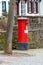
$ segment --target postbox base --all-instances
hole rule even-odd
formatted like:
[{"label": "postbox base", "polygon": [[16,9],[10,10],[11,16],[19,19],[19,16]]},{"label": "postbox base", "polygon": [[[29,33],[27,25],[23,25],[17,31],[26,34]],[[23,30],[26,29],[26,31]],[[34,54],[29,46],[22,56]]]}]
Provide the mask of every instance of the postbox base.
[{"label": "postbox base", "polygon": [[30,44],[26,43],[22,42],[24,43],[18,43],[18,45],[17,49],[20,50],[28,50],[29,46],[29,45]]}]

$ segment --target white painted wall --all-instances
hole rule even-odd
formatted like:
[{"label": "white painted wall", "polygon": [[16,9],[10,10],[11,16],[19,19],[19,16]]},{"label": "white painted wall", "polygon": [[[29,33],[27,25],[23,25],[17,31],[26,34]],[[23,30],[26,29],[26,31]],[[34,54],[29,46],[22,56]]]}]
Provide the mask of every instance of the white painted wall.
[{"label": "white painted wall", "polygon": [[9,0],[0,0],[0,16],[2,16],[2,1],[6,1],[6,7],[7,13],[9,8],[8,5],[8,1],[11,1]]},{"label": "white painted wall", "polygon": [[40,5],[40,15],[43,15],[43,0],[41,0]]}]

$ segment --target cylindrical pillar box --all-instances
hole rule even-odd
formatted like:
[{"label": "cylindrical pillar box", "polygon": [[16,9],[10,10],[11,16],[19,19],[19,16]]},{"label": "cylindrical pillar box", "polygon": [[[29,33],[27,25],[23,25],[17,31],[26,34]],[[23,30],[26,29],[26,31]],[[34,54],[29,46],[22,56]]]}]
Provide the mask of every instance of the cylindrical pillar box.
[{"label": "cylindrical pillar box", "polygon": [[17,17],[18,23],[18,49],[23,50],[29,49],[28,48],[28,18],[22,17],[18,18]]}]

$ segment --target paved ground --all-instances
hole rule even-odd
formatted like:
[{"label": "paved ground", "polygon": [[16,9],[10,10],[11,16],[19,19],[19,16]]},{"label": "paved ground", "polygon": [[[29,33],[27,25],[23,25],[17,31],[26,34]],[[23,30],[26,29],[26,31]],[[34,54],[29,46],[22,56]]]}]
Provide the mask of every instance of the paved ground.
[{"label": "paved ground", "polygon": [[17,50],[13,51],[13,54],[11,55],[7,55],[2,52],[4,51],[0,51],[0,65],[43,65],[43,49],[35,49],[37,50],[34,49],[30,50],[32,49],[25,51],[21,51]]}]

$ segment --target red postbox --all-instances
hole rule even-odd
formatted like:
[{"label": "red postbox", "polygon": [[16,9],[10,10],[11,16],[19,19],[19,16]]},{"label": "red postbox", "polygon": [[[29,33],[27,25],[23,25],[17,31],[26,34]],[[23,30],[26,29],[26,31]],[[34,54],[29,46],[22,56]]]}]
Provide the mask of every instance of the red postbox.
[{"label": "red postbox", "polygon": [[28,48],[28,18],[22,17],[18,18],[17,17],[18,23],[18,49],[23,50],[29,49]]}]

